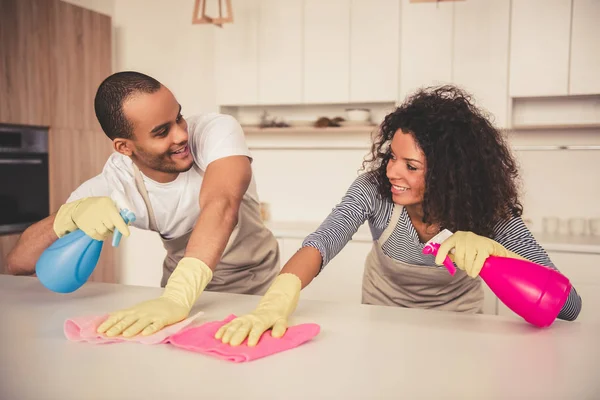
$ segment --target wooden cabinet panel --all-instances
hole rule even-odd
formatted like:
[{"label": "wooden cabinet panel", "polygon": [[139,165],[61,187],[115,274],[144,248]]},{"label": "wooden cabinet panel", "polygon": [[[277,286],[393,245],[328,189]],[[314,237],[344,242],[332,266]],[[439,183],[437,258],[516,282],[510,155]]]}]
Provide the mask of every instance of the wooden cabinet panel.
[{"label": "wooden cabinet panel", "polygon": [[[103,166],[112,151],[111,143],[102,132],[95,116],[93,103],[97,87],[112,71],[111,33],[112,29],[110,17],[58,0],[0,0],[0,123],[11,123],[49,126],[50,211],[55,212],[67,199],[71,192],[86,180],[101,172]],[[105,247],[99,263],[91,279],[107,282],[115,282],[115,250],[109,245]],[[4,269],[5,258],[16,242],[17,235],[0,236],[0,271]]]},{"label": "wooden cabinet panel", "polygon": [[24,74],[18,72],[19,48],[19,36],[14,33],[19,31],[18,15],[20,3],[16,0],[0,0],[0,114],[0,122],[7,123],[17,123],[22,120],[21,114],[26,109],[26,100],[25,96],[26,83]]},{"label": "wooden cabinet panel", "polygon": [[[51,212],[56,212],[66,201],[72,192],[85,181],[100,173],[106,160],[112,151],[111,142],[102,131],[51,128],[49,135],[49,157],[50,191],[50,204]],[[97,266],[90,278],[91,281],[110,282],[116,282],[116,270],[117,250],[111,246],[109,240],[103,247],[101,256]]]},{"label": "wooden cabinet panel", "polygon": [[94,109],[94,97],[98,86],[111,72],[111,21],[110,17],[60,1],[56,5],[56,9],[53,27],[53,59],[55,66],[55,95],[54,99],[55,109],[51,125],[56,128],[69,128],[99,130],[101,129],[96,119]]},{"label": "wooden cabinet panel", "polygon": [[0,123],[10,123],[49,126],[52,114],[51,87],[53,71],[51,60],[51,24],[54,12],[54,1],[28,0],[0,0]]},{"label": "wooden cabinet panel", "polygon": [[49,158],[50,192],[50,206],[51,212],[56,212],[74,190],[85,181],[100,173],[108,157],[112,152],[112,143],[102,131],[51,128],[49,135]]}]

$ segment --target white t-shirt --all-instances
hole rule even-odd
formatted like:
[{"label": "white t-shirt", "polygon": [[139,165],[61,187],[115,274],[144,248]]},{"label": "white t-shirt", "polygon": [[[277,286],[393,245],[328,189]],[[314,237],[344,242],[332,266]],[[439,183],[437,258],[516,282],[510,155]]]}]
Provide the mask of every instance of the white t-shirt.
[{"label": "white t-shirt", "polygon": [[[218,159],[235,155],[246,155],[252,160],[250,152],[246,144],[243,131],[239,123],[229,115],[213,113],[187,118],[189,139],[189,147],[194,159],[194,166],[188,171],[180,174],[173,182],[159,183],[142,174],[155,216],[158,230],[162,236],[168,239],[181,236],[191,230],[200,216],[199,195],[204,174],[208,165]],[[136,214],[136,220],[131,225],[143,229],[149,229],[149,217],[144,201],[135,184],[132,160],[128,157],[116,152],[109,157],[101,173],[85,182],[72,193],[67,202],[90,196],[110,196],[119,204],[114,192],[117,191],[124,195],[129,207]],[[259,201],[253,176],[244,198],[257,202]]]}]

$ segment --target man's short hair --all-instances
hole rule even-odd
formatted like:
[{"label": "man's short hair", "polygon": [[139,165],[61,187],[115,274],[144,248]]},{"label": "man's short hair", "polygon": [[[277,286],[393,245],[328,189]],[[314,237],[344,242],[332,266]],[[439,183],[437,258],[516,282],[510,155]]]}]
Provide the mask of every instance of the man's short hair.
[{"label": "man's short hair", "polygon": [[116,138],[131,138],[133,134],[133,127],[130,121],[128,121],[123,111],[123,104],[129,97],[138,93],[153,93],[158,91],[161,87],[161,83],[155,79],[142,73],[131,71],[124,71],[115,73],[106,78],[100,85],[96,94],[94,104],[96,116],[105,134],[112,140]]}]

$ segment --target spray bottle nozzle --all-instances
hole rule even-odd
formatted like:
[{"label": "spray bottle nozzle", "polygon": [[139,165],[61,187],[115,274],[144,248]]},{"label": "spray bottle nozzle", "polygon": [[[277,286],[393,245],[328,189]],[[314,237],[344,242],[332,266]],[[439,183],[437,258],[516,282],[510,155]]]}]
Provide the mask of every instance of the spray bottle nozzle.
[{"label": "spray bottle nozzle", "polygon": [[[423,254],[429,254],[436,256],[441,244],[453,234],[450,230],[444,229],[439,233],[427,242],[422,250]],[[454,264],[447,255],[443,263],[447,269],[450,275],[454,276],[456,272],[456,268]]]},{"label": "spray bottle nozzle", "polygon": [[[131,211],[127,209],[123,209],[119,212],[124,221],[128,225],[136,220],[135,214]],[[113,235],[112,244],[113,247],[118,247],[119,244],[122,237],[122,233],[117,229],[115,229],[115,231]]]}]

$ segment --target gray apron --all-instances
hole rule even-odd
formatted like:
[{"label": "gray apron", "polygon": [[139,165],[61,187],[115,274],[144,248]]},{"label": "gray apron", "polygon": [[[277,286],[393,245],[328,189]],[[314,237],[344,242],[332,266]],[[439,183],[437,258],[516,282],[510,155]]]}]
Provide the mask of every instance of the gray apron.
[{"label": "gray apron", "polygon": [[414,265],[395,260],[384,254],[382,247],[393,232],[399,222],[403,207],[395,204],[393,213],[389,224],[379,239],[375,241],[372,249],[367,257],[363,276],[362,301],[365,304],[431,309],[472,313],[481,313],[483,309],[483,291],[480,278],[470,278],[464,271],[457,269],[456,274],[452,277],[446,269],[433,266]]},{"label": "gray apron", "polygon": [[[213,278],[204,290],[231,293],[263,295],[280,272],[280,255],[277,241],[271,232],[265,227],[260,216],[259,204],[245,195],[240,206],[237,225],[229,240],[219,263],[213,272]],[[184,256],[188,241],[192,234],[192,230],[182,236],[170,239],[161,238],[167,254],[163,263],[163,274],[160,287],[164,287],[178,263]],[[143,178],[137,166],[133,164],[134,174],[136,186],[143,199],[148,211],[150,230],[158,232],[155,216]]]}]

